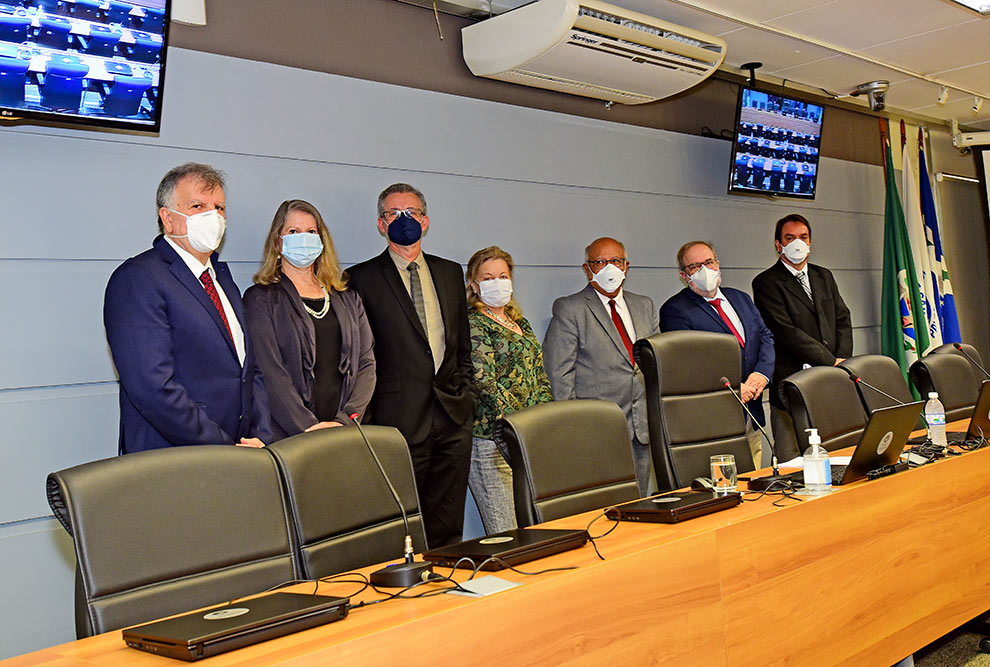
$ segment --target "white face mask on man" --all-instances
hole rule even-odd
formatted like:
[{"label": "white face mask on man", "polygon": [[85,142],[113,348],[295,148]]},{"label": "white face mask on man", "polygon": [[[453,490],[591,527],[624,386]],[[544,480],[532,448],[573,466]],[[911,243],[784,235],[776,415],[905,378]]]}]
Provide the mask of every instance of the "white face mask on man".
[{"label": "white face mask on man", "polygon": [[696,286],[699,291],[706,293],[711,292],[717,289],[719,285],[720,271],[712,269],[706,266],[702,266],[694,274],[690,276],[690,281]]},{"label": "white face mask on man", "polygon": [[191,215],[187,215],[174,210],[167,209],[171,212],[186,218],[186,235],[168,235],[172,239],[187,238],[191,247],[198,252],[213,252],[219,246],[225,231],[225,220],[218,210],[214,209]]},{"label": "white face mask on man", "polygon": [[783,247],[782,254],[793,264],[799,264],[805,260],[810,253],[810,247],[806,242],[801,239],[794,239],[787,245]]},{"label": "white face mask on man", "polygon": [[626,275],[624,271],[613,264],[609,263],[596,273],[593,274],[592,281],[596,283],[606,292],[611,293],[617,291],[623,283]]}]

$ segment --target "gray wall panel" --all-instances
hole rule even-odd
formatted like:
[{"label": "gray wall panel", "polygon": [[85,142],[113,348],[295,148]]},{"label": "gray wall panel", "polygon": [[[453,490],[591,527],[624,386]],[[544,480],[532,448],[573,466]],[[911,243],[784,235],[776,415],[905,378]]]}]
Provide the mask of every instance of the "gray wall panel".
[{"label": "gray wall panel", "polygon": [[0,347],[0,389],[72,384],[101,381],[113,381],[115,377],[107,350],[102,317],[103,291],[116,262],[100,261],[20,261],[0,260],[0,278],[6,287],[0,294],[0,312],[12,314],[4,318],[4,339],[12,343]]},{"label": "gray wall panel", "polygon": [[45,493],[45,480],[48,473],[90,461],[117,455],[118,423],[117,383],[109,382],[105,384],[0,392],[0,423],[4,424],[5,439],[13,455],[0,469],[0,524],[27,518],[47,516],[51,514]]},{"label": "gray wall panel", "polygon": [[0,526],[0,588],[3,592],[0,634],[0,657],[6,657],[43,647],[75,639],[73,596],[75,558],[71,539],[58,522],[53,518],[25,522],[11,526]]}]

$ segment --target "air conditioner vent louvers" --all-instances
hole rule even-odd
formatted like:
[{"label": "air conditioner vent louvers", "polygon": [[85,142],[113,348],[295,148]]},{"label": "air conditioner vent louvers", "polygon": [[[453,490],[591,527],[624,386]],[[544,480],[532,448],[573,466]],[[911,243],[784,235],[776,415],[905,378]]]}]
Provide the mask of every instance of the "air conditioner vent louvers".
[{"label": "air conditioner vent louvers", "polygon": [[614,15],[582,6],[578,11],[578,16],[587,16],[644,32],[650,34],[709,50],[716,53],[722,51],[718,45],[705,42],[671,31],[640,23]]},{"label": "air conditioner vent louvers", "polygon": [[515,70],[502,77],[504,81],[554,90],[630,104],[649,102],[655,99],[651,97],[613,89],[542,74],[520,70]]}]

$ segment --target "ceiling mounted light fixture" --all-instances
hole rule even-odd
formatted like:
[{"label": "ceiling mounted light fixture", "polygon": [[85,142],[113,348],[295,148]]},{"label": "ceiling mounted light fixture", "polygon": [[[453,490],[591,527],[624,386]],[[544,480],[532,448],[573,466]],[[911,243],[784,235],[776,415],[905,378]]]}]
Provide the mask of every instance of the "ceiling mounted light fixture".
[{"label": "ceiling mounted light fixture", "polygon": [[972,108],[973,114],[979,114],[982,108],[984,101],[982,97],[974,97],[974,102]]},{"label": "ceiling mounted light fixture", "polygon": [[949,91],[947,87],[943,85],[944,86],[939,86],[939,90],[937,100],[937,104],[943,105],[948,101]]}]

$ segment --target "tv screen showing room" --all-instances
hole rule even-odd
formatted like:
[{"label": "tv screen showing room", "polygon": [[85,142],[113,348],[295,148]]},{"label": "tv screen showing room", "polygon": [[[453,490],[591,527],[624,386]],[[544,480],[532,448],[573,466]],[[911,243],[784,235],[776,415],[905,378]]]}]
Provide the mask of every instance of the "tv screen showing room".
[{"label": "tv screen showing room", "polygon": [[743,87],[740,92],[734,136],[729,185],[729,192],[771,195],[813,199],[816,193],[823,112],[822,106],[795,99]]},{"label": "tv screen showing room", "polygon": [[0,118],[21,118],[152,131],[159,129],[170,6],[170,0],[138,0],[131,2],[112,0],[0,0]]}]

